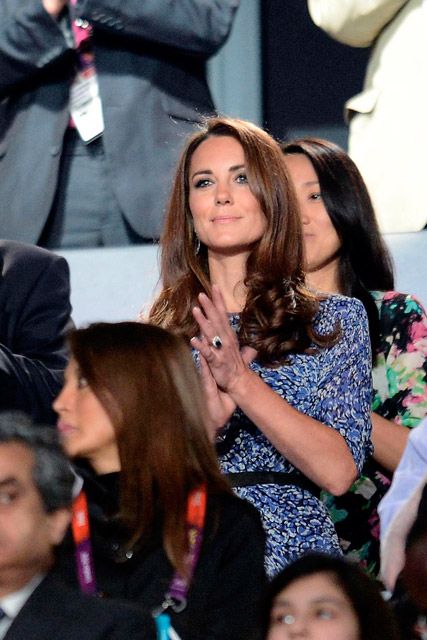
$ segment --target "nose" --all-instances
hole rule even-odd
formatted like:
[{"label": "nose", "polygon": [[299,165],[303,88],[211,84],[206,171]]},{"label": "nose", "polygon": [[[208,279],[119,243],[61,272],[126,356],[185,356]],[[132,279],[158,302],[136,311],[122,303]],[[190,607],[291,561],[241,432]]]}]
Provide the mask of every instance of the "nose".
[{"label": "nose", "polygon": [[215,197],[215,201],[217,205],[231,204],[233,201],[232,194],[228,184],[225,182],[220,182],[220,180],[217,184]]},{"label": "nose", "polygon": [[304,616],[293,616],[293,615],[289,617],[292,618],[292,621],[285,625],[287,633],[286,637],[290,640],[296,640],[301,639],[308,638],[308,631],[307,622]]},{"label": "nose", "polygon": [[310,218],[308,210],[309,209],[300,202],[299,204],[301,221],[303,225],[308,225],[310,222]]},{"label": "nose", "polygon": [[65,411],[69,402],[69,392],[67,389],[68,385],[65,382],[59,394],[56,398],[52,404],[53,409],[57,414],[61,414],[64,410]]}]

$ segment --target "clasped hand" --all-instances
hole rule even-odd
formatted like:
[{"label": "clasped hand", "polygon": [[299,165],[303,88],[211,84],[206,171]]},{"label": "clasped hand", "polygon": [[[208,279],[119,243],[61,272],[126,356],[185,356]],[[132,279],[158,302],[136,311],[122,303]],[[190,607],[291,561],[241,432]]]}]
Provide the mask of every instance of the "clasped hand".
[{"label": "clasped hand", "polygon": [[222,295],[217,286],[213,285],[212,290],[212,300],[202,293],[198,296],[200,307],[193,308],[193,315],[200,328],[200,336],[192,338],[191,345],[200,352],[201,377],[206,399],[211,425],[214,430],[221,428],[230,417],[236,407],[236,403],[233,397],[233,392],[240,385],[245,384],[245,377],[249,372],[249,364],[255,357],[256,351],[248,346],[240,349],[237,337],[230,324]]}]

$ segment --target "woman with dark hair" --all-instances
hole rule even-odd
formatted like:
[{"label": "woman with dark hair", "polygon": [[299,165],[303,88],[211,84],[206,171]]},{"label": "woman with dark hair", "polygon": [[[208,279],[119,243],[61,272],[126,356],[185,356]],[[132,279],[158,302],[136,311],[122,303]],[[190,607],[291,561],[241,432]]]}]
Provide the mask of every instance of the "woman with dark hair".
[{"label": "woman with dark hair", "polygon": [[362,572],[357,566],[342,558],[310,553],[289,566],[270,583],[265,599],[264,618],[265,640],[291,640],[298,637],[314,640],[397,640],[400,638],[390,607],[383,601],[377,584]]},{"label": "woman with dark hair", "polygon": [[212,431],[216,438],[221,467],[239,495],[259,508],[267,534],[266,569],[271,576],[309,548],[341,553],[332,523],[318,497],[320,487],[336,495],[345,492],[357,476],[369,449],[370,354],[362,304],[343,297],[313,295],[304,285],[302,230],[294,192],[287,174],[279,145],[266,133],[251,123],[229,118],[213,118],[187,142],[178,165],[162,239],[162,290],[149,315],[152,322],[184,335],[191,343],[199,360]]},{"label": "woman with dark hair", "polygon": [[[76,462],[77,470],[84,480],[83,490],[74,507],[73,529],[75,552],[63,548],[60,573],[88,593],[100,593],[137,602],[147,614],[147,638],[155,637],[152,613],[167,610],[174,628],[183,639],[240,638],[252,632],[257,620],[259,594],[263,584],[264,533],[256,509],[234,496],[220,472],[214,450],[208,436],[199,378],[188,347],[183,340],[158,327],[130,322],[116,324],[100,323],[70,334],[71,360],[66,370],[64,387],[53,406],[59,416],[58,426],[65,450]],[[82,526],[89,517],[90,533]],[[77,577],[74,565],[74,555],[77,562]]]},{"label": "woman with dark hair", "polygon": [[324,496],[339,535],[344,552],[361,563],[370,573],[377,576],[379,569],[379,525],[376,507],[390,485],[391,476],[399,461],[408,437],[408,427],[416,426],[427,413],[427,317],[423,308],[413,296],[395,292],[391,258],[379,231],[367,189],[355,164],[344,151],[334,144],[324,140],[307,138],[282,144],[286,165],[296,188],[303,224],[307,266],[307,284],[315,291],[344,294],[360,299],[368,313],[373,367],[372,436],[374,451],[361,476],[346,495],[338,497]]}]

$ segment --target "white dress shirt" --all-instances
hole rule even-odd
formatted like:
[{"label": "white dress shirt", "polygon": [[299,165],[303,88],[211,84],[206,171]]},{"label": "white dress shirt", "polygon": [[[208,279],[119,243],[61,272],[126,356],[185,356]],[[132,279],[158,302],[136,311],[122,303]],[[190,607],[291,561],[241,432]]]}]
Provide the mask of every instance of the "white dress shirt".
[{"label": "white dress shirt", "polygon": [[38,574],[31,579],[23,588],[15,592],[9,594],[0,599],[0,607],[4,612],[6,614],[0,622],[0,640],[3,640],[14,619],[22,608],[33,592],[45,576]]}]

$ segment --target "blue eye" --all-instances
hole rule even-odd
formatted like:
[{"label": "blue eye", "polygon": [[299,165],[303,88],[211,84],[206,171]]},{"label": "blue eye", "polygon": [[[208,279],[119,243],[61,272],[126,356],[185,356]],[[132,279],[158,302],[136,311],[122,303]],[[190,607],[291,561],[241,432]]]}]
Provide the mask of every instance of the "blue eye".
[{"label": "blue eye", "polygon": [[315,192],[317,193],[310,194],[309,199],[317,201],[322,199],[321,193],[319,192]]},{"label": "blue eye", "polygon": [[236,178],[236,182],[241,183],[248,183],[248,179],[246,174],[244,173],[240,173]]},{"label": "blue eye", "polygon": [[198,189],[201,188],[205,187],[211,184],[211,180],[207,178],[197,180],[194,184],[194,188]]}]

